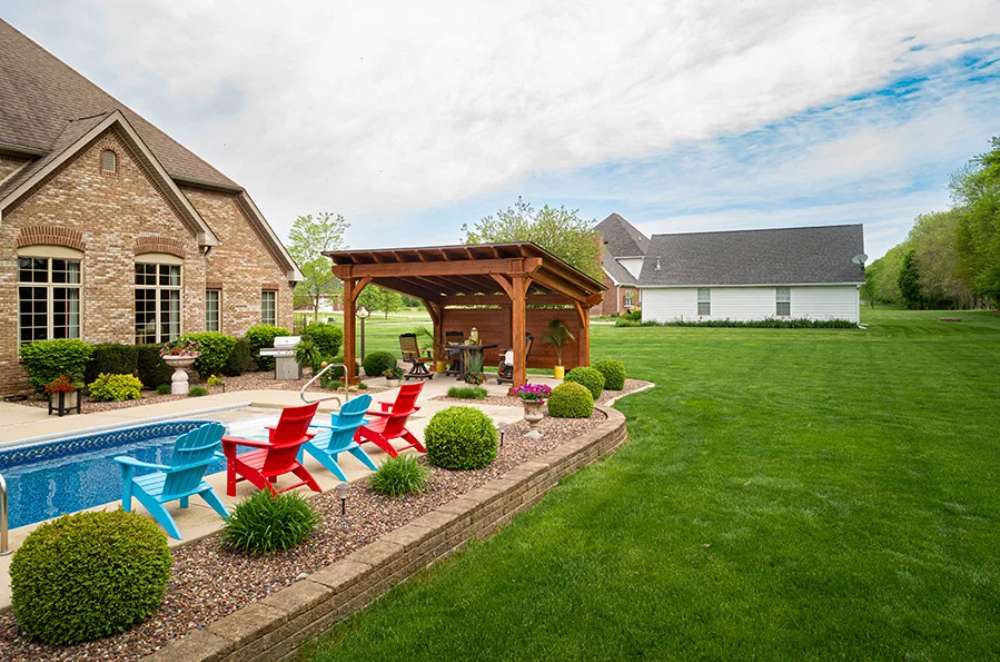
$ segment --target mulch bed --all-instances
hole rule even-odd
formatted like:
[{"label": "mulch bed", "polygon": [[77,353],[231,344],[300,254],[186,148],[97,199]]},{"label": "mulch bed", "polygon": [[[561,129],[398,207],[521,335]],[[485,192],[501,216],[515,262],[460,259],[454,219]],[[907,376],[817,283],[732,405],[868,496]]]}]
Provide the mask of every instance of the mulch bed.
[{"label": "mulch bed", "polygon": [[381,496],[369,490],[364,480],[355,482],[347,502],[347,517],[340,516],[340,503],[334,491],[312,496],[311,503],[324,518],[320,530],[301,546],[287,552],[263,557],[247,557],[224,550],[216,533],[174,549],[172,574],[161,609],[145,623],[118,635],[75,646],[55,647],[33,642],[20,635],[10,609],[0,614],[0,658],[10,660],[136,660],[194,629],[201,628],[253,602],[258,601],[447,502],[578,436],[606,419],[598,410],[590,419],[559,419],[547,417],[537,426],[542,433],[540,440],[524,436],[531,429],[524,420],[504,428],[503,444],[495,461],[486,469],[470,471],[450,471],[433,467],[427,492],[396,499]]}]

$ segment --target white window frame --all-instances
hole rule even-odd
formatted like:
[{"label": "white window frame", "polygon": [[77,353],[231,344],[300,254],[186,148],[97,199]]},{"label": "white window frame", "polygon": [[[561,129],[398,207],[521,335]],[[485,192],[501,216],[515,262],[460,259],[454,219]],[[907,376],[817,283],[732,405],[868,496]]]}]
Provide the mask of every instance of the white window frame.
[{"label": "white window frame", "polygon": [[[222,290],[218,288],[207,288],[205,295],[205,331],[222,332]],[[210,310],[210,300],[213,293],[215,296],[215,324],[212,329]]]},{"label": "white window frame", "polygon": [[[55,289],[71,289],[77,291],[77,315],[76,336],[67,332],[62,338],[82,339],[84,327],[83,292],[84,272],[83,253],[69,248],[54,246],[17,251],[16,269],[16,298],[17,302],[16,333],[18,346],[41,340],[55,339]],[[21,309],[21,287],[30,288],[46,288],[46,317],[45,338],[22,339]],[[21,281],[20,259],[46,260],[46,282]],[[76,283],[53,281],[53,260],[63,260],[77,263],[78,279]],[[59,327],[72,328],[67,323]],[[33,324],[31,328],[37,328]]]},{"label": "white window frame", "polygon": [[[261,289],[261,323],[277,326],[277,316],[278,294],[277,290],[271,289]],[[271,299],[270,312],[268,309],[268,299]],[[268,320],[268,313],[269,311],[272,319]]]},{"label": "white window frame", "polygon": [[[155,254],[136,256],[133,269],[133,339],[135,344],[159,344],[178,339],[184,333],[183,320],[183,280],[184,276],[183,259]],[[140,338],[137,326],[138,309],[137,311],[138,295],[139,290],[154,290],[154,318],[155,332],[152,340],[148,339],[149,334],[145,334]],[[177,329],[175,334],[163,332],[162,302],[164,293],[177,291]],[[154,267],[154,283],[136,283],[136,269],[141,265]],[[169,267],[177,267],[178,271],[177,284],[161,284],[161,276],[164,269],[169,271]]]},{"label": "white window frame", "polygon": [[697,288],[697,313],[699,317],[704,317],[711,316],[711,288]]},{"label": "white window frame", "polygon": [[[775,287],[775,313],[776,317],[791,317],[791,287]],[[780,311],[783,304],[787,306],[787,311],[785,312]]]},{"label": "white window frame", "polygon": [[627,308],[634,307],[634,290],[626,288],[623,294],[623,306]]}]

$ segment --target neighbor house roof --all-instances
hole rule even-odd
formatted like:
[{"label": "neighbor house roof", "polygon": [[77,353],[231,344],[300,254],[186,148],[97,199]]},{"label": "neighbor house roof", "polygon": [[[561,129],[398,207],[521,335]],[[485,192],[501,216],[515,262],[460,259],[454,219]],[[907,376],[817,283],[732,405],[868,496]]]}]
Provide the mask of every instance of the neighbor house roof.
[{"label": "neighbor house roof", "polygon": [[596,227],[604,242],[607,253],[614,257],[637,257],[645,255],[650,240],[627,220],[617,213],[612,213],[599,223]]},{"label": "neighbor house roof", "polygon": [[653,235],[640,275],[640,286],[778,285],[787,284],[860,283],[864,281],[864,271],[857,258],[864,253],[863,225],[858,224],[831,226]]},{"label": "neighbor house roof", "polygon": [[604,252],[602,256],[602,266],[605,272],[615,285],[636,285],[638,281],[616,258]]}]

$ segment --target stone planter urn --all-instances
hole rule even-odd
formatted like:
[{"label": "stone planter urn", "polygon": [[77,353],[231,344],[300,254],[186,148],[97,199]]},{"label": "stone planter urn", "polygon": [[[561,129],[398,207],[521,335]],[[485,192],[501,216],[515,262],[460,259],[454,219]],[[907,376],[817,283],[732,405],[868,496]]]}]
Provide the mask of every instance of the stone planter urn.
[{"label": "stone planter urn", "polygon": [[187,355],[168,355],[162,357],[165,363],[174,370],[171,380],[171,394],[176,395],[189,395],[189,379],[187,370],[192,367],[199,354],[189,354]]},{"label": "stone planter urn", "polygon": [[537,438],[541,437],[541,433],[537,428],[538,424],[542,421],[545,415],[545,408],[546,402],[543,400],[535,400],[533,401],[523,400],[524,418],[532,428],[526,436],[532,438]]}]

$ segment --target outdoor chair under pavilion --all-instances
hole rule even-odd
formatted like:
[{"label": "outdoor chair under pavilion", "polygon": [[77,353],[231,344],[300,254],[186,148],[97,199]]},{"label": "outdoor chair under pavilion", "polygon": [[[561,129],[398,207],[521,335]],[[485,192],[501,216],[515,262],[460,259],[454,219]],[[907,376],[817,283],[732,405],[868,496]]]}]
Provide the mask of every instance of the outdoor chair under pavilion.
[{"label": "outdoor chair under pavilion", "polygon": [[427,363],[434,360],[431,358],[421,356],[416,334],[412,333],[404,333],[399,336],[399,343],[403,361],[410,365],[410,370],[403,378],[407,380],[412,379],[431,379],[434,375],[427,369]]},{"label": "outdoor chair under pavilion", "polygon": [[[514,369],[514,350],[511,348],[501,354],[498,368],[497,381],[498,384],[507,383],[513,383]],[[534,340],[534,336],[530,333],[525,333],[525,357],[526,361],[530,355]]]},{"label": "outdoor chair under pavilion", "polygon": [[350,454],[372,471],[377,471],[377,467],[368,455],[355,440],[356,433],[362,425],[369,423],[364,417],[373,400],[370,395],[365,394],[347,401],[340,410],[331,414],[331,421],[329,425],[313,422],[312,427],[324,430],[303,445],[299,453],[299,462],[302,462],[303,452],[310,454],[341,481],[348,481],[338,462],[338,455],[342,453]]},{"label": "outdoor chair under pavilion", "polygon": [[[171,537],[180,540],[181,535],[170,513],[165,509],[164,504],[179,499],[181,508],[188,508],[190,496],[198,495],[224,519],[228,519],[229,513],[212,488],[203,479],[208,467],[217,461],[219,448],[225,429],[220,423],[209,423],[183,434],[176,439],[173,452],[167,464],[144,462],[129,456],[117,456],[113,459],[121,465],[123,481],[122,510],[131,512],[133,496],[138,500]],[[135,476],[136,469],[155,469],[153,473]]]}]

